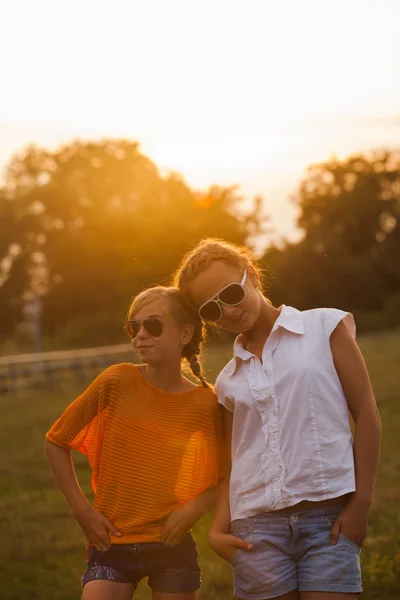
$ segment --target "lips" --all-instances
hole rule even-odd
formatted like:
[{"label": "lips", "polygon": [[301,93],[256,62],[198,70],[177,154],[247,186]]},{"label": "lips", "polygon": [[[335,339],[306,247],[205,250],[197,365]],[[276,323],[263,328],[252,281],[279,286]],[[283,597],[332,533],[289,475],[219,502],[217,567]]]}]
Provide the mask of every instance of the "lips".
[{"label": "lips", "polygon": [[152,348],[154,346],[138,346],[135,348],[139,351],[147,350]]},{"label": "lips", "polygon": [[243,311],[240,316],[235,318],[231,318],[230,321],[235,324],[242,320],[244,313]]}]

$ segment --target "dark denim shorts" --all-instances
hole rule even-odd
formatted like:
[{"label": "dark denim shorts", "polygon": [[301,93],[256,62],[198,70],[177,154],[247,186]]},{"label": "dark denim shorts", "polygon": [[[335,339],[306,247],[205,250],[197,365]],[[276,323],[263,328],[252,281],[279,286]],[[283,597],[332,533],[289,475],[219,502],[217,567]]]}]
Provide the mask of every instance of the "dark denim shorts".
[{"label": "dark denim shorts", "polygon": [[90,581],[102,579],[119,583],[131,583],[135,588],[142,578],[148,577],[148,584],[154,591],[166,593],[177,593],[194,591],[200,588],[201,582],[201,574],[199,566],[196,545],[191,534],[187,534],[177,546],[168,546],[160,542],[150,542],[130,544],[114,544],[106,551],[100,551],[92,546],[90,559],[87,564],[87,568],[82,580],[82,587]]}]

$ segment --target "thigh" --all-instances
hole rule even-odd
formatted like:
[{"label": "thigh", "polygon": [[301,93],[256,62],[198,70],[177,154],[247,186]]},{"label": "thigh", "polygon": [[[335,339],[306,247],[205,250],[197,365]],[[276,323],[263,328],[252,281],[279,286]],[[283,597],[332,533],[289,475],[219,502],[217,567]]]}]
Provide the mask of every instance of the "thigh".
[{"label": "thigh", "polygon": [[191,600],[196,598],[196,593],[201,584],[201,573],[198,561],[198,555],[195,542],[191,534],[187,534],[179,544],[171,547],[164,544],[158,543],[148,548],[147,552],[146,563],[149,564],[148,577],[148,584],[152,590],[154,598],[160,599],[165,597],[165,600]]},{"label": "thigh", "polygon": [[81,600],[132,600],[135,588],[133,584],[127,583],[119,583],[107,580],[94,580],[86,582],[82,592]]},{"label": "thigh", "polygon": [[234,586],[234,591],[236,598],[245,598],[249,600],[266,600],[278,598],[285,598],[296,600],[296,591],[298,587],[296,564],[290,553],[291,539],[292,535],[287,517],[266,514],[239,520],[232,522],[231,527],[232,534],[253,544],[253,549],[249,551],[239,549],[235,552],[230,561],[233,570]]},{"label": "thigh", "polygon": [[360,556],[360,548],[353,542],[341,534],[336,545],[331,544],[330,534],[332,526],[337,516],[335,512],[329,513],[325,515],[318,515],[304,523],[302,535],[305,540],[305,550],[298,562],[298,574],[299,588],[302,600],[349,600],[358,596],[362,591]]},{"label": "thigh", "polygon": [[133,559],[132,549],[132,545],[112,545],[106,552],[101,552],[92,547],[89,560],[84,574],[81,583],[83,589],[82,600],[91,600],[97,598],[96,593],[101,594],[101,600],[112,600],[112,596],[115,592],[117,600],[131,599],[134,592],[139,581],[143,576],[138,570]]},{"label": "thigh", "polygon": [[177,593],[160,592],[152,591],[153,600],[197,600],[197,591]]},{"label": "thigh", "polygon": [[[296,590],[293,591],[286,594],[280,596],[268,600],[300,600],[300,596],[298,591]],[[236,597],[235,600],[241,600],[241,599]]]},{"label": "thigh", "polygon": [[301,600],[356,600],[360,596],[357,594],[346,593],[314,592],[302,592],[300,595]]}]

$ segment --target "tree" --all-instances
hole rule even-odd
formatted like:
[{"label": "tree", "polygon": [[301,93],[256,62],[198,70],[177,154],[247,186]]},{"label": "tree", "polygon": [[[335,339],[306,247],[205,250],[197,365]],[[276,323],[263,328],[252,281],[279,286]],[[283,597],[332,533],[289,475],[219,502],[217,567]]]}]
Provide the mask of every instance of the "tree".
[{"label": "tree", "polygon": [[[79,343],[98,343],[115,341],[116,323],[121,323],[131,296],[154,282],[169,283],[173,271],[184,253],[204,236],[222,237],[237,243],[243,243],[254,230],[254,216],[239,215],[238,208],[242,200],[236,188],[215,186],[205,192],[192,191],[179,174],[172,173],[162,176],[153,162],[141,153],[138,144],[124,140],[104,140],[95,143],[73,142],[52,153],[33,146],[12,159],[6,173],[1,210],[8,210],[9,235],[1,248],[4,257],[12,244],[19,249],[19,260],[25,279],[19,274],[18,285],[14,284],[17,271],[10,273],[9,284],[17,285],[14,292],[20,298],[29,290],[43,296],[43,314],[45,330],[53,335],[74,320],[78,321],[82,336],[87,335]],[[4,299],[10,296],[3,285]]]},{"label": "tree", "polygon": [[275,275],[272,291],[273,296],[282,300],[283,291],[287,294],[286,302],[293,298],[301,308],[332,305],[341,306],[354,310],[382,309],[388,297],[400,291],[400,152],[384,152],[350,156],[342,161],[335,159],[309,167],[305,178],[300,184],[294,198],[300,212],[298,223],[303,232],[303,238],[296,244],[285,244],[283,248],[268,249],[263,261],[271,264]]}]

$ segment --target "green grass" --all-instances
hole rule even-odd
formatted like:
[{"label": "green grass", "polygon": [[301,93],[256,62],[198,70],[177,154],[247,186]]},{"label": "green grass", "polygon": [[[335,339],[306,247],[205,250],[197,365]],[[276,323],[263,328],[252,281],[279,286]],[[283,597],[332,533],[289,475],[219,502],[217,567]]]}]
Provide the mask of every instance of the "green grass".
[{"label": "green grass", "polygon": [[[43,455],[43,443],[44,433],[64,408],[79,392],[84,385],[67,377],[52,390],[33,390],[0,396],[0,591],[1,600],[78,600],[80,596],[80,578],[85,566],[83,538],[50,474]],[[400,458],[399,447],[400,425],[400,336],[386,334],[362,338],[360,342],[370,371],[383,422],[383,438],[382,455],[375,497],[371,512],[369,534],[362,553],[365,592],[363,599],[392,600],[400,597]],[[199,596],[203,600],[227,600],[232,598],[231,574],[229,565],[212,553],[207,544],[207,535],[210,519],[208,514],[196,525],[194,533],[197,540],[203,574],[203,586]],[[230,346],[210,350],[206,358],[207,371],[211,382],[232,353]],[[75,462],[78,475],[85,493],[90,497],[89,473],[84,456],[76,455]],[[148,600],[151,596],[147,585],[143,582],[135,596],[135,600]]]}]

